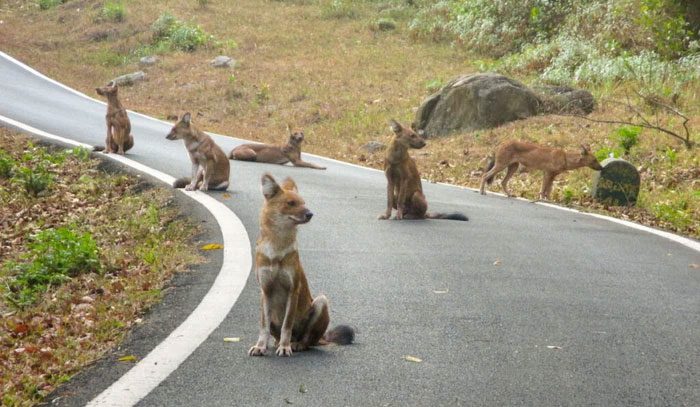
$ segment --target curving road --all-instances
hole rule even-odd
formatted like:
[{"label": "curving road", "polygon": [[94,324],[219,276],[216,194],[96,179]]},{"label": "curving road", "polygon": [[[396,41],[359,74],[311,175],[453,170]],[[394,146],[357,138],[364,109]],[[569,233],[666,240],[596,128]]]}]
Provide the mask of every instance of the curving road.
[{"label": "curving road", "polygon": [[[259,295],[252,272],[238,300],[221,324],[177,369],[137,404],[143,406],[283,406],[288,404],[313,406],[544,405],[700,405],[700,270],[689,266],[700,262],[699,242],[686,240],[684,244],[599,218],[492,195],[484,198],[473,191],[437,184],[423,185],[432,211],[460,210],[469,216],[471,221],[376,221],[384,205],[385,180],[382,173],[308,155],[306,159],[329,167],[323,171],[232,161],[230,196],[210,194],[238,215],[253,242],[258,232],[257,217],[262,200],[258,184],[261,173],[294,177],[315,218],[301,229],[298,244],[313,294],[324,293],[330,298],[332,323],[348,323],[358,328],[357,344],[346,347],[330,347],[289,357],[248,358],[246,351],[257,336]],[[0,55],[0,115],[56,135],[91,144],[102,144],[104,139],[104,105],[76,94],[27,70]],[[136,144],[127,157],[172,176],[187,175],[190,166],[182,143],[164,140],[170,126],[160,121],[130,113]],[[59,404],[80,406],[111,385],[98,374],[86,375]],[[242,141],[217,135],[215,141],[227,151]],[[223,337],[241,337],[241,343],[224,343]],[[423,359],[419,364],[404,360],[405,354]]]}]

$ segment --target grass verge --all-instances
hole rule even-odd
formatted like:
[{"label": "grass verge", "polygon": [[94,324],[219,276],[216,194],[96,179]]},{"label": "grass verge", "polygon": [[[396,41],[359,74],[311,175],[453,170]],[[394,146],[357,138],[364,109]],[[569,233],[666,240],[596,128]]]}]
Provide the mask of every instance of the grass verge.
[{"label": "grass verge", "polygon": [[[173,274],[201,260],[190,241],[197,231],[192,224],[178,217],[178,211],[170,205],[172,192],[159,188],[152,188],[132,176],[99,171],[99,160],[91,159],[88,151],[81,148],[65,151],[38,146],[21,134],[0,128],[0,169],[7,169],[0,173],[0,259],[0,376],[2,405],[13,406],[33,405],[78,371],[120,343],[131,326],[138,323],[145,310],[161,298],[163,287]],[[30,190],[21,178],[22,171],[46,175],[50,181]]]}]

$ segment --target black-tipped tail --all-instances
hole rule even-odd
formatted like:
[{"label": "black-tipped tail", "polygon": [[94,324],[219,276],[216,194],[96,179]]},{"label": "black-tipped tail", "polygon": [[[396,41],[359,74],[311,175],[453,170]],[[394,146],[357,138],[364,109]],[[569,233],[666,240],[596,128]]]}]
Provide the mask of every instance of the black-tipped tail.
[{"label": "black-tipped tail", "polygon": [[105,146],[94,146],[93,149],[93,151],[98,152],[103,151],[105,150]]},{"label": "black-tipped tail", "polygon": [[353,343],[355,337],[355,333],[353,328],[347,325],[339,325],[326,332],[323,339],[328,342],[332,342],[341,345],[348,345]]},{"label": "black-tipped tail", "polygon": [[[484,174],[485,174],[492,169],[495,165],[495,157],[493,156],[489,156],[486,167],[484,170]],[[493,182],[495,177],[495,174],[486,179],[486,183],[490,186]]]},{"label": "black-tipped tail", "polygon": [[428,219],[443,219],[448,220],[469,221],[468,217],[464,214],[459,212],[455,212],[451,213],[435,213],[427,214]]},{"label": "black-tipped tail", "polygon": [[183,188],[189,184],[191,180],[190,179],[189,177],[183,177],[176,179],[173,183],[173,187],[176,188]]}]

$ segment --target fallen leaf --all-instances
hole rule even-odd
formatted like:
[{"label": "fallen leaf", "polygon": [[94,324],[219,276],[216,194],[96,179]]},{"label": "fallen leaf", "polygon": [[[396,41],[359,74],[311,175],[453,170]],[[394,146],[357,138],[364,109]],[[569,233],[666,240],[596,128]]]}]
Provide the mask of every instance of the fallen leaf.
[{"label": "fallen leaf", "polygon": [[286,404],[294,404],[293,401],[292,401],[287,398],[284,399],[284,400]]},{"label": "fallen leaf", "polygon": [[445,294],[449,292],[449,289],[444,289],[446,290],[434,290],[434,293],[437,294]]},{"label": "fallen leaf", "polygon": [[547,348],[550,349],[558,350],[562,349],[561,347],[552,345],[548,345]]},{"label": "fallen leaf", "polygon": [[238,337],[224,337],[223,340],[225,342],[240,342],[240,338]]},{"label": "fallen leaf", "polygon": [[693,263],[689,265],[690,268],[695,269],[700,269],[700,264]]},{"label": "fallen leaf", "polygon": [[502,265],[501,264],[501,260],[497,260],[495,261],[494,261],[493,265],[496,266]]},{"label": "fallen leaf", "polygon": [[299,388],[299,392],[302,393],[307,393],[308,390],[307,389],[304,384],[300,384]]},{"label": "fallen leaf", "polygon": [[229,193],[224,193],[223,196],[224,199],[228,199],[232,197],[231,196]]},{"label": "fallen leaf", "polygon": [[136,362],[137,360],[136,356],[132,355],[128,355],[119,358],[118,361],[123,362]]},{"label": "fallen leaf", "polygon": [[212,243],[210,244],[206,244],[201,247],[201,250],[209,251],[214,250],[218,250],[223,249],[223,245],[221,244],[216,243]]},{"label": "fallen leaf", "polygon": [[403,358],[405,360],[411,362],[417,363],[421,363],[423,361],[420,358],[408,355],[404,355]]}]

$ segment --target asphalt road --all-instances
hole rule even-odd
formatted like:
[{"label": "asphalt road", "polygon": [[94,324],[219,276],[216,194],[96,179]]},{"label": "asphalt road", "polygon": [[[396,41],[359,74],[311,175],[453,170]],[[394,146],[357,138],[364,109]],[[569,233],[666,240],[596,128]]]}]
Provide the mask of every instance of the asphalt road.
[{"label": "asphalt road", "polygon": [[[700,270],[688,266],[700,262],[700,253],[670,240],[593,217],[443,185],[424,184],[431,211],[463,211],[471,221],[377,221],[376,216],[384,210],[385,179],[382,173],[314,157],[305,158],[329,167],[324,171],[232,161],[230,199],[212,193],[239,215],[253,242],[258,234],[257,218],[262,201],[259,186],[260,175],[267,170],[277,177],[292,176],[315,217],[309,224],[301,226],[298,243],[313,295],[324,292],[331,301],[331,323],[347,323],[357,328],[356,344],[345,347],[328,347],[288,357],[249,358],[245,353],[257,336],[259,309],[258,287],[252,272],[236,305],[218,329],[171,375],[138,404],[144,406],[301,406],[586,405],[649,405],[700,406]],[[76,95],[35,76],[0,58],[0,114],[51,133],[95,145],[104,142],[104,106]],[[183,143],[164,140],[170,126],[130,113],[136,145],[127,156],[173,176],[188,175],[189,165]],[[74,393],[77,406],[110,385],[100,374],[92,374]],[[227,151],[241,141],[217,136],[215,141]],[[224,343],[223,337],[242,337],[241,343]],[[419,364],[404,359],[405,354],[423,359]]]}]

